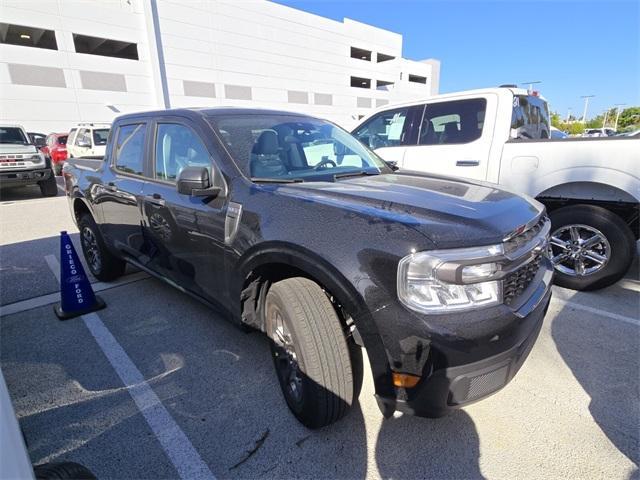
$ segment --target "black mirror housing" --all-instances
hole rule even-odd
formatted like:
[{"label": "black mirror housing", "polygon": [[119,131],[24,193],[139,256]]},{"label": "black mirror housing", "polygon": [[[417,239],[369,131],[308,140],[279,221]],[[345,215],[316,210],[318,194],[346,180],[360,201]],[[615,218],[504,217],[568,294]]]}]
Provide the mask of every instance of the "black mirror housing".
[{"label": "black mirror housing", "polygon": [[206,167],[192,166],[184,168],[180,173],[177,180],[177,189],[180,194],[195,196],[215,196],[220,192],[220,188],[212,186],[209,171]]}]

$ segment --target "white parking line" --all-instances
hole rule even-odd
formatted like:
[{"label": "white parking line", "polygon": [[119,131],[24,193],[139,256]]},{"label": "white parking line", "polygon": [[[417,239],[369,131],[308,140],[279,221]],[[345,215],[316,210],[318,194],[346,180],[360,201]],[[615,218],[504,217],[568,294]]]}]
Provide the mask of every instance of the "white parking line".
[{"label": "white parking line", "polygon": [[579,310],[585,311],[591,313],[637,326],[640,326],[640,320],[636,318],[629,317],[613,313],[602,310],[559,298],[552,297],[552,301],[564,304],[574,309]]},{"label": "white parking line", "polygon": [[[208,479],[215,480],[214,476],[193,446],[188,438],[180,428],[127,354],[95,312],[80,316],[110,363],[122,381],[127,390],[161,445],[165,453],[182,479]],[[48,255],[46,261],[53,273],[58,277],[60,269],[59,263],[53,255]]]},{"label": "white parking line", "polygon": [[59,283],[60,281],[60,265],[57,259],[54,255],[50,254],[44,257],[47,264]]},{"label": "white parking line", "polygon": [[90,313],[81,317],[89,330],[124,384],[132,398],[182,479],[214,479],[214,476],[182,430],[178,426],[155,393],[145,380],[143,376],[114,337],[103,323],[96,313]]},{"label": "white parking line", "polygon": [[[0,317],[23,312],[58,302],[60,298],[59,292],[56,292],[36,297],[2,306],[0,306]],[[149,278],[147,274],[143,272],[137,272],[132,274],[127,275],[116,281],[108,283],[98,282],[92,284],[94,291],[99,292]],[[54,256],[55,264],[51,269],[59,269],[57,260]]]}]

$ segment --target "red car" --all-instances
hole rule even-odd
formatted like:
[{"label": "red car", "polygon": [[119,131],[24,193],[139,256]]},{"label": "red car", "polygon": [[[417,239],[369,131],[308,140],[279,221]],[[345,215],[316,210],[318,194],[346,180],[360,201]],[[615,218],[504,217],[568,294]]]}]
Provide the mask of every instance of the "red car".
[{"label": "red car", "polygon": [[51,158],[53,169],[56,175],[61,175],[63,164],[68,157],[66,145],[68,136],[68,133],[51,133],[46,137],[45,146],[41,148],[41,152],[46,156]]}]

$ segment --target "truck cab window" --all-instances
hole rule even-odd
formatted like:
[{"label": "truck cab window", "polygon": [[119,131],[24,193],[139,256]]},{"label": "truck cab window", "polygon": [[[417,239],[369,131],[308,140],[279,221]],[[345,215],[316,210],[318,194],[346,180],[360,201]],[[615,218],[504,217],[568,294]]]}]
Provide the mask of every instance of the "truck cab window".
[{"label": "truck cab window", "polygon": [[550,123],[547,105],[545,101],[536,96],[520,95],[514,96],[513,105],[510,138],[517,139],[540,139],[549,138],[550,128]]},{"label": "truck cab window", "polygon": [[158,124],[156,137],[155,170],[155,178],[161,180],[175,182],[182,169],[188,166],[202,166],[209,167],[211,162],[208,151],[196,133],[184,125],[167,123]]},{"label": "truck cab window", "polygon": [[425,145],[462,144],[472,142],[480,138],[482,134],[486,109],[486,100],[481,98],[427,104],[421,125],[418,144]]},{"label": "truck cab window", "polygon": [[144,143],[146,128],[145,124],[134,124],[130,125],[120,126],[117,137],[117,142],[115,146],[115,168],[121,172],[139,175],[143,175],[144,167]]},{"label": "truck cab window", "polygon": [[380,113],[374,116],[360,127],[353,135],[365,145],[372,149],[384,147],[392,147],[401,145],[404,139],[405,127],[405,121],[408,115],[409,107],[391,110]]}]

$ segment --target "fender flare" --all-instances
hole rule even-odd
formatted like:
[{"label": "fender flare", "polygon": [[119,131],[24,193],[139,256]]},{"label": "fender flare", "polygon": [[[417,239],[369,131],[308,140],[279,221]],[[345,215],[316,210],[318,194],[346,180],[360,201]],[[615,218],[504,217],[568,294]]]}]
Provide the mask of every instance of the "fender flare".
[{"label": "fender flare", "polygon": [[317,282],[336,298],[339,304],[343,306],[351,316],[366,349],[373,375],[376,393],[383,396],[394,396],[395,392],[392,381],[390,364],[379,331],[363,298],[353,285],[338,269],[316,254],[302,247],[287,242],[271,241],[253,247],[246,252],[237,264],[235,280],[230,287],[230,294],[232,299],[240,299],[244,284],[254,270],[261,266],[276,263],[289,265],[307,274],[309,278]]}]

